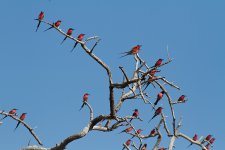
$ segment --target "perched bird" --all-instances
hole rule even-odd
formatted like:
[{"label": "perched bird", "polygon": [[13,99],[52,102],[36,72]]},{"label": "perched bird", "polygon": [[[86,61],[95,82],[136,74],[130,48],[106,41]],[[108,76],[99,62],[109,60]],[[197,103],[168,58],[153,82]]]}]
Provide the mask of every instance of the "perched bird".
[{"label": "perched bird", "polygon": [[161,58],[157,60],[154,66],[154,67],[158,67],[163,63],[161,62],[165,59],[161,59]]},{"label": "perched bird", "polygon": [[[143,130],[142,129],[138,129],[137,132],[136,136],[138,136]],[[133,135],[131,139],[135,137],[135,135]]]},{"label": "perched bird", "polygon": [[185,97],[185,95],[181,95],[178,99],[179,104],[180,103],[185,102],[186,95]]},{"label": "perched bird", "polygon": [[150,136],[154,136],[156,133],[156,129],[152,129],[150,133]]},{"label": "perched bird", "polygon": [[154,115],[149,121],[149,122],[154,118],[160,114],[161,114],[163,108],[162,107],[158,107],[155,111]]},{"label": "perched bird", "polygon": [[212,135],[210,134],[204,139],[207,141],[209,141],[212,137]]},{"label": "perched bird", "polygon": [[135,118],[137,118],[139,116],[139,112],[138,109],[135,109],[132,115],[132,119],[131,117],[130,122]]},{"label": "perched bird", "polygon": [[122,53],[120,54],[126,54],[122,56],[120,58],[124,57],[128,55],[134,55],[138,53],[140,51],[141,45],[137,45],[135,46],[129,51]]},{"label": "perched bird", "polygon": [[[197,141],[198,140],[198,136],[199,135],[195,134],[192,139],[194,140],[192,141]],[[190,146],[189,144],[187,148],[191,146],[193,143],[190,143]]]},{"label": "perched bird", "polygon": [[[15,112],[19,109],[14,108],[7,113],[11,115],[13,115],[17,113]],[[5,116],[1,119],[0,120],[0,121],[6,118],[7,117],[9,117],[7,115]]]},{"label": "perched bird", "polygon": [[133,130],[133,127],[129,127],[125,129],[120,132],[121,133],[126,132],[127,133]]},{"label": "perched bird", "polygon": [[60,26],[61,22],[61,20],[59,20],[57,21],[51,25],[52,26],[45,30],[45,31],[49,30],[55,27],[56,28],[58,28]]},{"label": "perched bird", "polygon": [[[130,139],[126,141],[125,145],[128,147],[130,146],[132,139],[131,141]],[[124,146],[122,150],[126,149],[125,148],[125,146]]]},{"label": "perched bird", "polygon": [[[19,119],[22,121],[25,119],[27,113],[23,113],[20,117]],[[21,122],[19,120],[14,130],[15,131],[18,127]]]},{"label": "perched bird", "polygon": [[206,144],[206,148],[209,150],[211,144],[213,144],[215,140],[215,138],[213,138],[208,141],[210,142]]},{"label": "perched bird", "polygon": [[157,98],[154,104],[156,106],[158,104],[159,100],[161,100],[165,92],[164,91],[160,91],[162,92],[158,93]]},{"label": "perched bird", "polygon": [[156,69],[151,69],[149,72],[150,77],[151,76],[152,76],[156,75],[154,74],[161,71]]},{"label": "perched bird", "polygon": [[209,140],[209,143],[212,144],[214,143],[215,139],[216,138],[213,138]]},{"label": "perched bird", "polygon": [[42,20],[43,20],[44,16],[44,12],[42,11],[41,11],[37,19],[34,20],[38,20],[38,24],[36,29],[36,33],[40,25]]},{"label": "perched bird", "polygon": [[83,96],[83,103],[80,109],[81,110],[84,106],[88,100],[88,96],[91,95],[89,93],[85,93]]},{"label": "perched bird", "polygon": [[[79,34],[77,38],[79,41],[82,41],[85,35],[86,34],[81,33],[83,34]],[[77,41],[74,45],[72,50],[71,51],[72,53],[73,51],[77,45],[78,43]]]},{"label": "perched bird", "polygon": [[66,35],[65,37],[61,43],[62,44],[68,37],[69,36],[71,36],[74,29],[73,28],[69,28],[67,32],[67,37]]},{"label": "perched bird", "polygon": [[141,150],[147,150],[147,144],[144,144],[141,148]]}]

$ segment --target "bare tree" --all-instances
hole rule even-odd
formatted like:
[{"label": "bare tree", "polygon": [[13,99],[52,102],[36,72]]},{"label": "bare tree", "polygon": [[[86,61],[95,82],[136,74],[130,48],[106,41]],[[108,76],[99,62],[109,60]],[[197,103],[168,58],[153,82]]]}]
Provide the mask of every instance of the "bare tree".
[{"label": "bare tree", "polygon": [[[170,81],[165,77],[156,75],[160,68],[164,67],[174,60],[169,55],[168,47],[167,50],[167,59],[157,61],[155,65],[151,66],[139,56],[138,52],[141,46],[139,45],[132,48],[130,52],[125,53],[134,57],[134,67],[132,75],[128,75],[123,67],[119,66],[123,80],[120,82],[113,82],[113,74],[108,65],[94,53],[94,51],[101,40],[99,36],[93,36],[85,39],[81,38],[74,38],[69,31],[65,32],[60,28],[60,21],[53,23],[44,20],[43,11],[36,20],[40,23],[44,23],[51,28],[56,30],[60,34],[80,45],[85,52],[105,70],[108,80],[109,96],[108,100],[109,104],[109,114],[100,115],[95,117],[93,109],[86,99],[83,104],[88,107],[90,112],[90,119],[86,126],[78,133],[73,133],[51,148],[44,148],[41,141],[30,126],[26,122],[20,118],[18,118],[16,113],[8,113],[4,111],[0,111],[1,115],[10,117],[16,121],[24,125],[35,139],[40,146],[28,146],[22,150],[65,150],[68,144],[85,136],[90,132],[94,130],[105,132],[110,132],[117,129],[126,127],[127,129],[123,130],[124,133],[129,134],[133,138],[138,138],[140,142],[136,143],[129,140],[125,143],[121,143],[125,149],[131,150],[129,149],[143,150],[147,149],[160,150],[167,149],[171,150],[174,149],[176,139],[182,138],[188,141],[192,144],[198,145],[200,149],[207,150],[211,147],[215,139],[212,137],[207,138],[202,137],[198,138],[197,136],[191,137],[179,131],[182,126],[182,120],[176,118],[174,105],[178,105],[183,104],[187,101],[185,95],[182,95],[179,99],[175,100],[171,97],[165,86],[166,85],[170,86],[176,90],[180,90],[180,87]],[[127,116],[119,116],[118,113],[126,101],[132,100],[142,100],[144,105],[149,105],[155,112],[152,118],[157,117],[161,118],[151,133],[144,135],[132,124],[132,120],[145,121],[139,115],[138,109],[134,111],[133,115],[128,114]],[[149,95],[146,91],[149,85],[160,88],[161,90],[156,99],[150,99]],[[165,114],[162,107],[157,107],[157,103],[161,100],[164,94],[166,96],[169,107],[164,109],[170,109],[170,114]],[[164,148],[159,146],[162,141],[164,136],[167,136],[170,141],[168,146]],[[146,145],[144,140],[148,138],[156,138],[155,144],[151,147]],[[120,91],[122,95],[118,98],[115,98],[114,91]],[[89,47],[86,44],[91,41],[95,41],[95,44]],[[162,131],[166,133],[165,135],[162,134]]]}]

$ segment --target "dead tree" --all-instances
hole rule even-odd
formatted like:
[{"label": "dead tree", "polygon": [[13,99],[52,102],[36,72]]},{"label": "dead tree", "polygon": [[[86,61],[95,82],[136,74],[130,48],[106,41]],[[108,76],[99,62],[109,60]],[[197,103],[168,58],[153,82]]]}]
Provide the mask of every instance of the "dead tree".
[{"label": "dead tree", "polygon": [[[167,47],[167,60],[157,65],[150,65],[136,53],[130,56],[134,58],[134,67],[132,75],[128,75],[123,67],[119,66],[123,80],[120,82],[113,82],[113,73],[112,73],[109,66],[100,58],[94,53],[94,51],[101,40],[99,36],[95,36],[89,37],[83,40],[73,37],[71,34],[69,35],[60,28],[60,25],[46,21],[39,17],[35,20],[59,32],[58,33],[79,44],[86,53],[92,59],[105,70],[108,80],[108,84],[109,96],[108,100],[110,113],[97,116],[94,115],[94,111],[89,103],[85,102],[86,106],[89,108],[90,114],[90,118],[87,124],[80,132],[72,134],[51,148],[46,148],[42,147],[42,143],[34,132],[34,131],[26,122],[19,119],[16,114],[13,115],[4,111],[0,111],[0,114],[4,116],[8,116],[24,125],[35,139],[40,146],[28,146],[22,150],[65,150],[68,144],[85,136],[90,132],[94,130],[105,132],[109,132],[126,127],[132,129],[131,131],[125,130],[123,131],[133,137],[139,139],[139,143],[121,143],[125,149],[129,149],[144,150],[145,148],[155,150],[164,150],[162,149],[174,150],[176,138],[182,138],[188,141],[192,144],[199,146],[199,149],[206,150],[213,145],[212,138],[208,139],[202,137],[195,139],[191,137],[194,135],[189,136],[179,131],[182,126],[182,120],[176,118],[174,106],[175,105],[185,104],[186,101],[185,96],[180,99],[172,98],[169,93],[165,85],[167,85],[179,91],[181,89],[177,85],[170,81],[164,76],[155,75],[164,67],[174,60],[170,56]],[[132,114],[132,112],[126,116],[119,116],[118,113],[126,101],[132,100],[142,100],[144,105],[149,105],[150,113],[152,109],[155,110],[155,115],[159,118],[159,122],[155,126],[151,133],[145,135],[137,131],[137,127],[132,124],[131,120],[135,119],[138,121],[147,121],[141,119],[141,116]],[[168,108],[163,108],[170,110],[170,114],[166,114],[156,106],[157,102],[154,104],[155,99],[151,98],[149,94],[146,92],[146,88],[149,88],[149,85],[160,88],[161,90],[161,94],[165,95],[168,104]],[[160,144],[163,139],[163,136],[167,136],[170,141],[169,145],[161,149]],[[155,138],[156,140],[154,145],[144,145],[146,138]],[[121,97],[115,97],[114,93],[116,90],[121,91]],[[86,44],[90,41],[95,41],[94,46],[88,47]],[[166,133],[166,135],[162,135],[162,131]]]}]

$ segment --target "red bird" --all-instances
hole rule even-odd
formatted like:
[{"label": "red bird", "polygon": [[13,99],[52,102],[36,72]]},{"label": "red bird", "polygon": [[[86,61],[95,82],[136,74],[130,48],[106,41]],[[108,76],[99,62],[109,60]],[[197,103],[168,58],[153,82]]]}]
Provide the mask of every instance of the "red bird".
[{"label": "red bird", "polygon": [[43,20],[44,16],[44,12],[42,11],[41,11],[37,19],[34,20],[38,20],[38,24],[36,29],[36,33],[40,25],[42,20]]},{"label": "red bird", "polygon": [[[15,108],[13,109],[8,112],[8,114],[12,115],[16,114],[16,111],[19,110]],[[9,117],[7,115],[1,119],[0,120],[0,121],[6,118],[7,117]]]},{"label": "red bird", "polygon": [[[130,146],[131,142],[130,138],[129,141],[128,139],[125,144],[128,148]],[[125,146],[124,146],[122,150],[126,149],[125,148]]]},{"label": "red bird", "polygon": [[144,144],[141,148],[141,150],[147,150],[147,144]]},{"label": "red bird", "polygon": [[163,108],[162,107],[158,107],[155,111],[155,113],[153,117],[149,120],[149,122],[154,118],[160,114],[161,114]]},{"label": "red bird", "polygon": [[65,37],[61,43],[62,44],[68,37],[69,36],[71,36],[74,29],[73,28],[69,28],[67,32],[67,37],[66,35]]},{"label": "red bird", "polygon": [[153,129],[152,131],[151,129],[150,136],[154,136],[156,133],[156,129]]},{"label": "red bird", "polygon": [[[198,140],[198,136],[199,135],[195,134],[192,139],[194,140],[192,141],[197,141]],[[193,143],[191,143],[187,148],[191,146]]]},{"label": "red bird", "polygon": [[[20,117],[19,119],[22,121],[25,119],[27,113],[23,113]],[[15,131],[18,127],[21,122],[19,120],[14,130]]]},{"label": "red bird", "polygon": [[60,26],[61,22],[61,20],[60,20],[56,21],[56,22],[52,24],[53,25],[44,31],[46,31],[51,29],[55,27],[56,28],[58,28]]},{"label": "red bird", "polygon": [[157,98],[154,104],[156,106],[158,104],[159,100],[161,100],[165,92],[163,91],[161,91],[157,96]]},{"label": "red bird", "polygon": [[152,69],[149,71],[149,75],[153,77],[155,74],[156,73],[161,71],[156,69]]},{"label": "red bird", "polygon": [[126,56],[129,55],[134,55],[138,53],[140,51],[141,45],[137,45],[135,46],[129,51],[128,51],[121,54],[126,54],[122,56],[121,57],[121,58]]},{"label": "red bird", "polygon": [[130,128],[127,128],[121,131],[120,133],[126,132],[127,133],[133,130],[133,127],[128,127]]},{"label": "red bird", "polygon": [[80,109],[81,110],[84,106],[88,100],[88,96],[91,95],[89,93],[85,93],[83,96],[83,103]]},{"label": "red bird", "polygon": [[181,102],[185,102],[186,95],[185,97],[185,95],[181,95],[178,100],[178,102],[183,103]]},{"label": "red bird", "polygon": [[211,139],[212,135],[208,135],[205,139],[207,141],[209,141]]},{"label": "red bird", "polygon": [[[136,136],[140,134],[143,130],[142,129],[138,129],[137,132]],[[133,137],[131,139],[135,137],[135,135],[133,135]]]},{"label": "red bird", "polygon": [[216,138],[213,138],[209,140],[209,143],[212,144],[214,143],[215,139]]},{"label": "red bird", "polygon": [[158,67],[163,63],[161,62],[165,59],[161,59],[161,58],[157,60],[154,66],[154,67]]},{"label": "red bird", "polygon": [[[78,35],[77,39],[80,41],[82,41],[85,35],[86,34],[81,33],[83,34]],[[71,51],[72,53],[73,51],[77,45],[78,43],[77,41],[74,45],[72,50]]]},{"label": "red bird", "polygon": [[211,144],[213,144],[215,140],[215,138],[211,138],[213,139],[210,139],[208,144],[206,146],[207,149],[209,150]]},{"label": "red bird", "polygon": [[135,118],[137,118],[139,116],[139,112],[138,109],[135,109],[132,115],[132,119],[131,117],[130,122]]}]

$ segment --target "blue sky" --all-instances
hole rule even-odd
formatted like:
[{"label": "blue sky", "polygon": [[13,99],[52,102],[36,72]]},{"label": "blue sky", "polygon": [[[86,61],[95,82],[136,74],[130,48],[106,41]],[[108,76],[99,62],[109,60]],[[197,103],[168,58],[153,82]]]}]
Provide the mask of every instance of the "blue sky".
[{"label": "blue sky", "polygon": [[[93,1],[75,1],[71,0],[63,1],[55,0],[47,1],[1,1],[0,10],[1,25],[0,32],[0,68],[1,72],[0,79],[0,109],[9,110],[15,107],[19,109],[19,113],[28,112],[26,120],[32,127],[37,127],[36,132],[46,147],[51,147],[72,133],[79,132],[86,124],[89,118],[87,108],[79,112],[83,93],[87,92],[91,94],[89,101],[94,109],[95,116],[109,112],[107,77],[105,71],[86,55],[79,45],[73,53],[69,53],[74,43],[70,40],[65,41],[63,45],[59,45],[64,37],[55,31],[41,32],[48,27],[42,23],[38,33],[34,32],[37,24],[34,20],[41,10],[45,12],[45,20],[52,22],[58,19],[63,21],[61,27],[65,31],[70,27],[75,28],[74,37],[81,33],[85,33],[87,37],[97,35],[101,37],[101,41],[95,50],[95,54],[102,58],[110,67],[113,72],[113,81],[120,81],[122,76],[118,66],[122,65],[127,72],[131,72],[134,66],[134,61],[132,57],[119,58],[121,52],[128,50],[135,45],[139,44],[143,45],[139,55],[151,65],[159,58],[166,58],[166,45],[168,45],[170,54],[175,61],[162,68],[160,75],[166,76],[168,80],[173,81],[181,87],[181,92],[166,86],[174,100],[181,94],[186,94],[190,100],[184,105],[175,106],[176,116],[183,118],[183,126],[181,131],[190,136],[197,134],[205,136],[211,133],[217,138],[213,149],[222,149],[223,145],[225,120],[223,116],[225,112],[225,102],[224,81],[225,73],[224,65],[225,47],[224,41],[225,33],[225,23],[224,19],[225,9],[225,2],[221,0],[216,1],[204,0],[199,1],[189,0],[172,0],[168,1],[164,0],[158,1],[149,0],[137,1],[107,1],[103,0]],[[130,136],[124,134],[118,135],[120,129],[111,133],[92,132],[82,139],[69,144],[68,149],[80,148],[85,149],[121,149],[123,141],[127,140]],[[0,128],[0,149],[18,149],[26,146],[30,138],[32,144],[37,144],[25,128],[21,125],[17,131],[13,132],[16,122],[8,118]],[[139,108],[143,119],[148,120],[153,114],[148,106],[143,105],[142,101],[125,102],[125,105],[119,114],[132,114],[133,108]],[[135,126],[145,129],[144,133],[148,133],[159,119],[155,119],[152,124],[141,123],[135,121]],[[179,138],[176,142],[176,150],[185,148],[189,143]],[[152,87],[148,89],[154,98],[159,90]],[[149,139],[145,141],[151,147],[155,139]],[[165,113],[169,111],[166,100],[161,104],[166,107]],[[160,145],[166,146],[167,140]],[[196,149],[195,145],[188,149]]]}]

